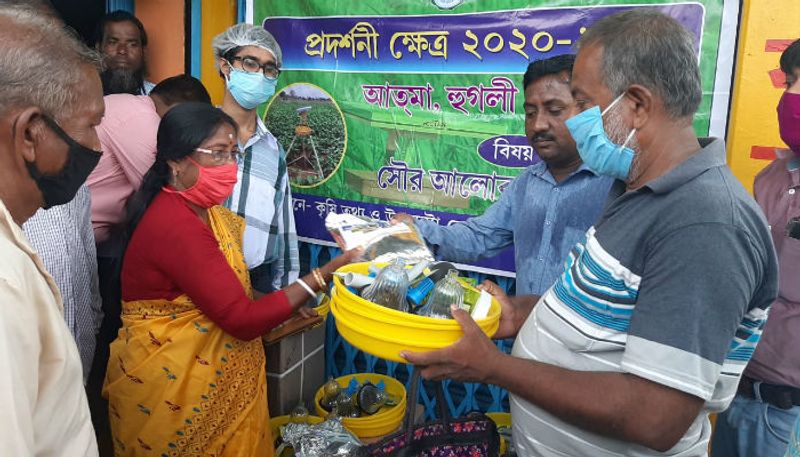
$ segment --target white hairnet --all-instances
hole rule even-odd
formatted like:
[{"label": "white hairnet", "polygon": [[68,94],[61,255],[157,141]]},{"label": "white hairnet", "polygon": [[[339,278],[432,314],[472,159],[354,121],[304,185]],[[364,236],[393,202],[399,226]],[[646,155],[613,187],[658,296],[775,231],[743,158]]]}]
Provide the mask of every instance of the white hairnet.
[{"label": "white hairnet", "polygon": [[272,34],[260,27],[245,23],[241,23],[233,26],[216,36],[212,41],[212,45],[217,62],[228,52],[236,47],[251,46],[259,47],[266,50],[274,55],[278,67],[282,67],[282,55],[280,47]]}]

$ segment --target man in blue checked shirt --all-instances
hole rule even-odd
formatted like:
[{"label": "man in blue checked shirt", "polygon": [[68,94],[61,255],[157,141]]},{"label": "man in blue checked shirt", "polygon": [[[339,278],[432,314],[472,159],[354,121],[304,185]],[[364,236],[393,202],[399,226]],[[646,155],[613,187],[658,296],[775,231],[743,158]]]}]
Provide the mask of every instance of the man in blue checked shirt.
[{"label": "man in blue checked shirt", "polygon": [[268,293],[286,286],[298,278],[299,262],[296,233],[284,150],[257,115],[258,106],[268,101],[275,91],[282,61],[281,49],[271,34],[263,29],[249,24],[237,24],[215,37],[212,44],[220,73],[227,83],[221,110],[235,119],[239,126],[238,141],[243,154],[238,163],[238,181],[232,195],[225,204],[230,209],[244,218],[246,222],[244,237],[244,256],[251,274],[253,288],[259,292]]},{"label": "man in blue checked shirt", "polygon": [[408,214],[398,214],[394,219],[414,222],[437,258],[457,262],[469,263],[495,255],[510,245],[514,245],[516,269],[516,300],[532,300],[531,296],[544,294],[563,270],[563,265],[571,248],[584,237],[585,232],[597,219],[601,213],[612,179],[599,176],[583,164],[564,122],[574,114],[574,101],[570,91],[570,81],[575,55],[562,55],[530,63],[523,78],[525,101],[525,133],[542,161],[527,168],[508,186],[498,201],[488,208],[484,214],[447,227],[425,220],[414,221]]}]

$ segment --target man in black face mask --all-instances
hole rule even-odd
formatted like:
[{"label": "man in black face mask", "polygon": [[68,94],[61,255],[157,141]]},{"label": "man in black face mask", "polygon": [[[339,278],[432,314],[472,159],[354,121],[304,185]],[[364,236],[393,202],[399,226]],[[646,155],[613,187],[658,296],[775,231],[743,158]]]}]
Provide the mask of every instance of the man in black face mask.
[{"label": "man in black face mask", "polygon": [[59,22],[30,8],[0,5],[0,87],[0,260],[0,411],[0,455],[45,455],[96,456],[97,448],[81,376],[81,363],[76,345],[64,321],[64,309],[59,291],[20,227],[39,209],[70,202],[99,159],[99,141],[94,129],[103,116],[102,88],[98,75],[100,58],[80,43]]}]

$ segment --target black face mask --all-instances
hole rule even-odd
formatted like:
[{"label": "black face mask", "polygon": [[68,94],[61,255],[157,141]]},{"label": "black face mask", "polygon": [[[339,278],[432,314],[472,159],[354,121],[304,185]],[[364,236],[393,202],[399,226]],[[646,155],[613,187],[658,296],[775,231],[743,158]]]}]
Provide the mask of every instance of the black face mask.
[{"label": "black face mask", "polygon": [[30,162],[26,164],[31,177],[36,183],[43,195],[44,203],[44,209],[67,203],[72,200],[100,159],[101,153],[78,143],[72,138],[48,116],[42,116],[45,122],[51,130],[57,134],[69,147],[67,162],[61,171],[54,175],[42,175],[34,164]]}]

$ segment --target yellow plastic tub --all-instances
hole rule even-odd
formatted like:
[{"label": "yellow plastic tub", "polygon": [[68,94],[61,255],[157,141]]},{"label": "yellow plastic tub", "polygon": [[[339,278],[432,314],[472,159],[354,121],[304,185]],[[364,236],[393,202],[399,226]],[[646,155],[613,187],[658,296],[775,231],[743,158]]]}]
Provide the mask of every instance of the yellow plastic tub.
[{"label": "yellow plastic tub", "polygon": [[[512,426],[511,417],[510,413],[487,413],[486,415],[495,423],[497,427],[505,427],[510,429]],[[501,456],[506,453],[508,444],[503,436],[504,435],[500,435],[501,440],[500,444],[500,448],[499,452]]]},{"label": "yellow plastic tub", "polygon": [[[281,436],[280,431],[281,427],[291,422],[291,417],[288,415],[282,415],[270,419],[270,426],[272,434],[273,446],[277,451],[277,444]],[[308,416],[307,422],[310,424],[316,424],[320,423],[324,420],[322,417],[314,416]],[[289,457],[294,455],[294,452],[290,449],[285,449],[280,455],[276,455],[276,457]]]},{"label": "yellow plastic tub", "polygon": [[[426,352],[450,346],[464,336],[460,326],[454,319],[436,319],[406,313],[381,306],[363,299],[346,288],[338,275],[334,275],[334,288],[331,303],[331,311],[336,319],[337,328],[344,339],[354,346],[364,351],[384,359],[400,362],[406,362],[398,355],[402,351]],[[488,317],[475,322],[490,337],[496,332],[499,325],[500,311],[500,304],[494,298]],[[369,263],[357,263],[340,268],[338,272],[351,272],[367,274]]]},{"label": "yellow plastic tub", "polygon": [[[360,439],[379,437],[389,434],[397,430],[403,422],[407,405],[405,388],[402,383],[393,378],[384,375],[371,373],[361,373],[344,376],[334,380],[345,390],[351,378],[355,378],[360,384],[370,382],[376,385],[382,381],[385,383],[386,392],[398,400],[398,404],[394,406],[384,406],[374,415],[355,418],[342,418],[342,424]],[[317,415],[324,417],[329,413],[321,407],[321,402],[323,395],[323,386],[316,393],[314,406]]]},{"label": "yellow plastic tub", "polygon": [[328,295],[323,294],[318,306],[314,308],[317,311],[318,315],[324,319],[330,311],[330,299]]}]

